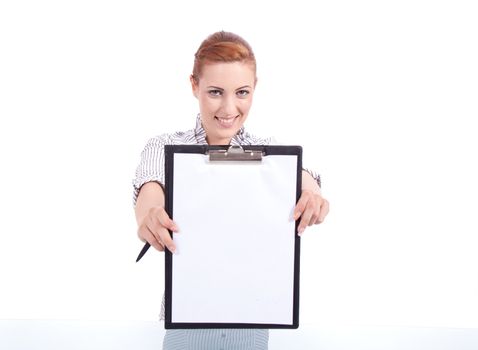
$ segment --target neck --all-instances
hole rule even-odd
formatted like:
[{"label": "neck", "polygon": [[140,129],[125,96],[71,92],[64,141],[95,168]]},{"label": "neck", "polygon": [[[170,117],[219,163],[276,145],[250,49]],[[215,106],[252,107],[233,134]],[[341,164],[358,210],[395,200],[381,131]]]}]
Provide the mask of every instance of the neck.
[{"label": "neck", "polygon": [[230,138],[218,139],[213,139],[207,136],[206,139],[208,145],[229,145],[231,141],[231,139]]}]

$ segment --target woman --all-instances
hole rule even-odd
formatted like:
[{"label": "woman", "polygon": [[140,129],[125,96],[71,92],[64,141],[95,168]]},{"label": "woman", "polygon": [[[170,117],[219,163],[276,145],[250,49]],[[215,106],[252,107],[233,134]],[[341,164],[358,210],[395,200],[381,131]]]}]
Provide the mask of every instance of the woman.
[{"label": "woman", "polygon": [[[243,125],[247,118],[252,102],[257,80],[256,75],[256,62],[252,49],[246,41],[235,34],[221,31],[213,34],[203,41],[196,53],[193,70],[190,80],[194,96],[198,99],[200,113],[197,118],[195,129],[184,132],[163,135],[150,139],[143,152],[141,161],[137,169],[134,187],[135,212],[138,225],[138,236],[144,242],[146,241],[160,251],[167,249],[175,253],[174,243],[167,230],[178,232],[176,224],[169,218],[164,208],[164,194],[162,185],[164,181],[164,144],[254,145],[264,145],[273,143],[272,139],[259,138],[245,131]],[[267,349],[268,331],[259,329],[218,329],[200,330],[167,330],[164,342],[164,349]],[[302,192],[294,212],[295,219],[301,218],[298,228],[299,235],[303,233],[306,227],[323,221],[329,210],[329,204],[320,194],[320,178],[304,170],[302,176]]]}]

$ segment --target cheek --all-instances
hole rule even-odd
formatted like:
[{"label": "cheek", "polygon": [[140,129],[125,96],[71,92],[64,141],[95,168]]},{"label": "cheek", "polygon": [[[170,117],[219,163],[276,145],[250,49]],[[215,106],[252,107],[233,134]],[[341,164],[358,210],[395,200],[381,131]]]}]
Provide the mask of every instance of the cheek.
[{"label": "cheek", "polygon": [[199,100],[200,107],[199,105],[201,111],[203,114],[207,114],[214,113],[220,106],[220,102],[217,100],[212,99],[207,97],[204,97]]},{"label": "cheek", "polygon": [[244,100],[243,101],[242,99],[239,105],[240,109],[244,112],[242,113],[247,113],[251,107],[252,103],[252,98]]}]

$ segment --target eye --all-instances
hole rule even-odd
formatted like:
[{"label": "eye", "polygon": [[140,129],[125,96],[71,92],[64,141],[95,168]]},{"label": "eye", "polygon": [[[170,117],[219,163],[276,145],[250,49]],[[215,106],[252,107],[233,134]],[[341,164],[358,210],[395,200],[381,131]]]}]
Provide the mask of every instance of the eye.
[{"label": "eye", "polygon": [[248,96],[250,92],[248,91],[250,90],[243,89],[242,90],[238,90],[236,93],[238,97],[243,97],[243,98]]},{"label": "eye", "polygon": [[215,97],[217,96],[221,96],[222,95],[222,91],[218,89],[210,89],[212,90],[208,90],[208,94]]}]

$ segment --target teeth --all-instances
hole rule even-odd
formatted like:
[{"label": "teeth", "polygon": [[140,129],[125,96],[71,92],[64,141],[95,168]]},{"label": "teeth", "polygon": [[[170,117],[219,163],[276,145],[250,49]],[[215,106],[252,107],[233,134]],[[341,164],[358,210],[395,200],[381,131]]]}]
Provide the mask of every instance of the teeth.
[{"label": "teeth", "polygon": [[221,118],[217,117],[217,118],[221,124],[222,124],[226,126],[231,126],[233,123],[235,118]]}]

